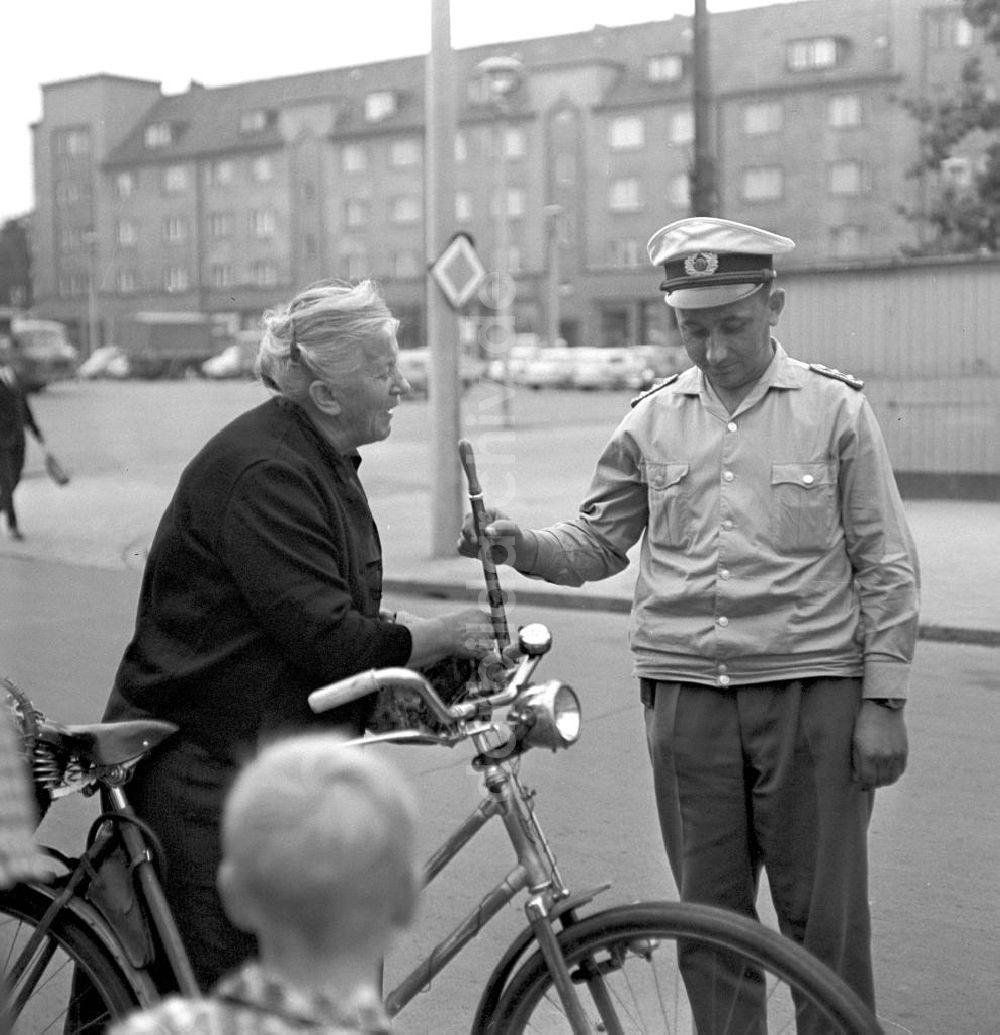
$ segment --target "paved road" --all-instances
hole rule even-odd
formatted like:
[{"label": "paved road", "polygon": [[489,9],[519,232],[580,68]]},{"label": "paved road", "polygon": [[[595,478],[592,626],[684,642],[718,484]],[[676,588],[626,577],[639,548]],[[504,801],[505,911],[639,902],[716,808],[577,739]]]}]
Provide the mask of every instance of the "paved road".
[{"label": "paved road", "polygon": [[[130,627],[145,546],[184,462],[214,429],[261,396],[251,384],[64,384],[37,399],[36,410],[53,448],[75,474],[71,486],[60,490],[44,479],[37,449],[30,456],[28,478],[19,493],[27,544],[0,543],[0,668],[26,688],[48,712],[67,721],[90,721],[98,714]],[[996,931],[1000,922],[1000,812],[994,787],[999,766],[1000,690],[996,650],[923,641],[920,646],[910,718],[914,761],[902,785],[882,793],[873,825],[873,903],[883,1011],[895,1030],[934,1035],[1000,1031]],[[540,809],[573,886],[615,880],[608,901],[671,895],[671,887],[651,819],[652,805],[641,746],[641,718],[629,678],[622,614],[545,609],[525,597],[516,618],[542,618],[556,630],[556,649],[544,672],[566,678],[582,691],[586,710],[585,738],[570,753],[551,756],[536,752],[527,768],[540,789]],[[532,522],[562,517],[582,490],[596,451],[627,402],[623,395],[522,394],[516,401],[514,429],[497,428],[488,396],[469,396],[465,403],[490,497]],[[998,624],[998,505],[916,501],[929,603],[935,623],[991,629]],[[428,556],[426,403],[406,403],[397,413],[393,438],[367,454],[363,473],[386,537],[388,570],[410,586],[432,573],[474,590],[480,579],[471,561],[432,561]],[[512,908],[402,1021],[400,1031],[412,1035],[461,1033],[485,974],[522,918]],[[437,842],[451,820],[470,807],[477,794],[463,754],[398,748],[393,756],[412,773],[428,813],[427,842]],[[483,857],[507,857],[498,841],[487,838],[450,880],[426,897],[418,942],[466,909],[457,887],[481,888]],[[68,803],[47,821],[46,833],[72,840],[90,820],[89,803]],[[445,606],[427,599],[406,605],[416,611]],[[611,588],[622,600],[628,595],[627,575]],[[414,939],[401,952],[412,956]]]},{"label": "paved road", "polygon": [[[1000,702],[995,649],[924,642],[919,648],[914,699],[909,707],[913,764],[901,784],[880,794],[872,826],[872,894],[879,987],[887,1031],[934,1035],[967,1035],[1000,1031],[1000,992],[996,980],[996,931],[1000,916],[1000,802],[994,788],[1000,765]],[[539,791],[538,810],[570,885],[578,888],[613,880],[606,904],[675,894],[656,835],[638,706],[624,648],[625,616],[533,607],[530,616],[551,625],[556,646],[539,674],[567,679],[582,695],[585,719],[581,743],[565,754],[533,753],[525,764],[526,778]],[[49,715],[71,722],[90,721],[99,713],[132,622],[138,572],[0,558],[0,668],[15,679]],[[523,920],[519,908],[510,907],[399,1020],[401,1035],[462,1035],[485,977]],[[506,868],[510,854],[496,831],[485,832],[447,878],[425,896],[419,923],[389,966],[390,981],[417,950],[443,934]],[[478,800],[477,786],[463,749],[386,748],[411,775],[424,808],[428,851]],[[65,848],[81,837],[94,813],[93,803],[75,799],[56,806],[42,831]],[[400,597],[397,602],[420,614],[448,606],[439,601]]]}]

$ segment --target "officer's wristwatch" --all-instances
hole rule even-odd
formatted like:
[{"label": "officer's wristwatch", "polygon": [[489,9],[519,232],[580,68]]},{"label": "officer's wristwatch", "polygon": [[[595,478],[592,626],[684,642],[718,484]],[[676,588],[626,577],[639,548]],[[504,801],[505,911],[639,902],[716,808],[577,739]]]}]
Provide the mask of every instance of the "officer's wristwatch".
[{"label": "officer's wristwatch", "polygon": [[879,706],[892,711],[897,711],[902,710],[906,703],[906,698],[867,698],[865,699]]}]

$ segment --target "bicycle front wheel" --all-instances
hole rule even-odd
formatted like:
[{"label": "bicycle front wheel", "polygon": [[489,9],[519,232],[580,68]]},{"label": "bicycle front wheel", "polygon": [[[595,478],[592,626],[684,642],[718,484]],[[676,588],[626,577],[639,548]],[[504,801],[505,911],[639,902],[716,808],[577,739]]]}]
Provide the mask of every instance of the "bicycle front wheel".
[{"label": "bicycle front wheel", "polygon": [[[883,1035],[876,1017],[841,979],[799,945],[755,921],[714,907],[683,903],[655,902],[619,907],[573,922],[558,937],[574,984],[594,1031],[630,1035],[641,1033],[719,1035],[736,1032],[758,1035],[793,1032]],[[572,1032],[541,952],[534,953],[511,978],[488,1029],[493,1035],[560,1034]],[[679,955],[685,959],[684,976],[678,964]]]},{"label": "bicycle front wheel", "polygon": [[[38,1035],[45,1032],[101,1033],[110,1021],[138,1007],[140,997],[130,975],[118,964],[95,933],[90,930],[82,920],[65,910],[58,914],[33,952],[28,945],[50,903],[50,898],[29,886],[21,885],[0,894],[0,1003],[5,1003],[10,1035]],[[77,968],[88,980],[74,981]]]}]

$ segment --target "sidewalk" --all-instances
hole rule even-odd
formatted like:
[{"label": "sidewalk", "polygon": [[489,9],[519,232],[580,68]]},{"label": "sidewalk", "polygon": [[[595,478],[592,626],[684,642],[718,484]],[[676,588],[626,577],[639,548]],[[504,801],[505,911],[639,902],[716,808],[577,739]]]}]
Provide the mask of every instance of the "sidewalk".
[{"label": "sidewalk", "polygon": [[[18,491],[19,512],[30,537],[18,544],[0,534],[0,555],[98,568],[141,568],[156,523],[173,490],[173,477],[131,478],[127,483],[106,477],[79,475],[65,488],[56,487],[39,471],[31,471]],[[905,503],[920,555],[923,587],[920,635],[924,638],[1000,647],[1000,503],[940,500],[912,500]],[[416,594],[477,600],[484,592],[483,574],[478,562],[457,556],[431,557],[431,507],[424,477],[407,484],[395,466],[390,479],[385,476],[386,465],[372,464],[374,489],[366,478],[383,542],[386,594]],[[549,585],[502,567],[499,575],[511,609],[518,603],[581,609],[628,611],[636,572],[632,566],[617,576],[576,589]],[[540,525],[574,515],[580,492],[575,478],[559,478],[538,465],[537,471],[519,467],[516,501],[501,501],[525,525]],[[490,482],[483,478],[488,501]],[[427,468],[407,468],[412,475]]]}]

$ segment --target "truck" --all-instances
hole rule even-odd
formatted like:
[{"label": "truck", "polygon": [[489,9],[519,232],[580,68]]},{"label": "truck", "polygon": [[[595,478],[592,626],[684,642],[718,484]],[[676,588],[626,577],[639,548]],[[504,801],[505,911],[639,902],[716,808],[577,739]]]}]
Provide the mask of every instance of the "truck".
[{"label": "truck", "polygon": [[151,378],[184,376],[190,372],[201,373],[201,366],[229,343],[224,331],[210,315],[196,312],[165,312],[141,311],[119,317],[116,327],[117,346],[126,359],[131,376]]}]

